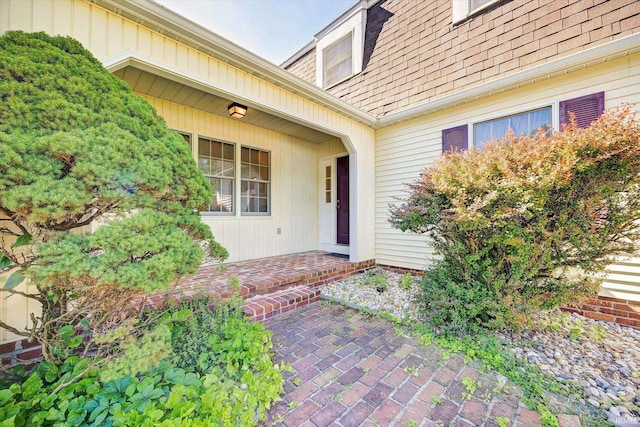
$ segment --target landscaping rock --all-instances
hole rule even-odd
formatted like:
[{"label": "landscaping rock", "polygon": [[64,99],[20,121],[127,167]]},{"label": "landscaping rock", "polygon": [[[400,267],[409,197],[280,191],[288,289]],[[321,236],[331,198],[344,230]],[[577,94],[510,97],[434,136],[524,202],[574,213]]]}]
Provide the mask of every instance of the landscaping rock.
[{"label": "landscaping rock", "polygon": [[[561,380],[575,382],[585,393],[585,402],[594,407],[615,408],[622,417],[640,420],[640,330],[613,323],[604,322],[557,310],[533,316],[530,320],[535,329],[520,332],[504,331],[496,334],[501,338],[511,343],[513,355],[539,367],[543,375],[554,376]],[[422,321],[419,311],[419,289],[415,280],[407,290],[399,287],[403,275],[386,271],[384,275],[388,283],[388,289],[379,294],[373,286],[363,284],[362,275],[356,275],[346,280],[332,283],[321,287],[323,297],[341,302],[354,307],[387,312],[396,317],[416,321]],[[609,409],[608,414],[618,416]]]}]

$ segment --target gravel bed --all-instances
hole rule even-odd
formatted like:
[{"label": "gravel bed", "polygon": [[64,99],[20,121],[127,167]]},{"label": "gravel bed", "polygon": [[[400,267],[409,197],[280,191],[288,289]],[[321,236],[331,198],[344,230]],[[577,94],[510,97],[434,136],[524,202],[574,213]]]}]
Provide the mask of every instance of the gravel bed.
[{"label": "gravel bed", "polygon": [[[583,403],[606,410],[610,422],[620,426],[640,426],[640,330],[611,323],[598,321],[558,310],[541,314],[532,320],[537,329],[520,332],[499,332],[498,336],[511,344],[514,356],[528,363],[537,365],[544,375],[553,376],[562,381],[572,381],[582,388],[586,396]],[[350,278],[325,285],[320,288],[323,298],[335,301],[357,308],[364,308],[374,312],[385,312],[402,319],[416,321],[420,319],[417,296],[418,288],[415,278],[377,268]],[[383,276],[388,284],[386,289],[377,289],[376,276]]]}]

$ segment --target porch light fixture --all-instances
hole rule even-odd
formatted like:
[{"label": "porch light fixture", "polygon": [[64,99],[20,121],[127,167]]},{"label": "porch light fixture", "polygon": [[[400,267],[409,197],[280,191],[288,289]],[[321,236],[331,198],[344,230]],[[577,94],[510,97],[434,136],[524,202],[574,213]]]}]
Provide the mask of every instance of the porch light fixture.
[{"label": "porch light fixture", "polygon": [[247,107],[240,104],[234,102],[228,106],[228,111],[230,116],[234,118],[238,118],[239,119],[245,117],[247,111]]}]

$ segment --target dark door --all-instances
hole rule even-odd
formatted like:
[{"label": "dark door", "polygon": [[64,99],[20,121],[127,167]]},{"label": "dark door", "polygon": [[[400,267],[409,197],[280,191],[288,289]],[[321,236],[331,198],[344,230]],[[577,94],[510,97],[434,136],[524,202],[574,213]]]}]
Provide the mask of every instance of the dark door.
[{"label": "dark door", "polygon": [[349,156],[344,156],[346,157],[337,158],[337,238],[337,244],[349,244]]}]

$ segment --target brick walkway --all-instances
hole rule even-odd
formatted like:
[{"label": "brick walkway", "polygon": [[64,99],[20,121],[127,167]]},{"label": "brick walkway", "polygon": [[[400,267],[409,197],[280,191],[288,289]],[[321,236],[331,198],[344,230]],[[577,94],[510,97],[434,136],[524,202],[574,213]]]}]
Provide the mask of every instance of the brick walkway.
[{"label": "brick walkway", "polygon": [[[370,317],[343,306],[320,302],[275,318],[267,328],[273,331],[277,359],[292,364],[295,373],[286,373],[285,396],[271,411],[268,425],[293,427],[356,426],[498,426],[496,418],[505,417],[509,426],[541,426],[537,413],[526,408],[519,400],[519,390],[507,385],[507,394],[497,384],[498,373],[492,372],[481,373],[477,363],[465,365],[461,357],[454,354],[445,362],[434,345],[426,347],[418,344],[416,339],[397,334],[393,325],[387,321]],[[469,392],[462,381],[468,377],[478,386],[472,397],[464,395]]]}]

